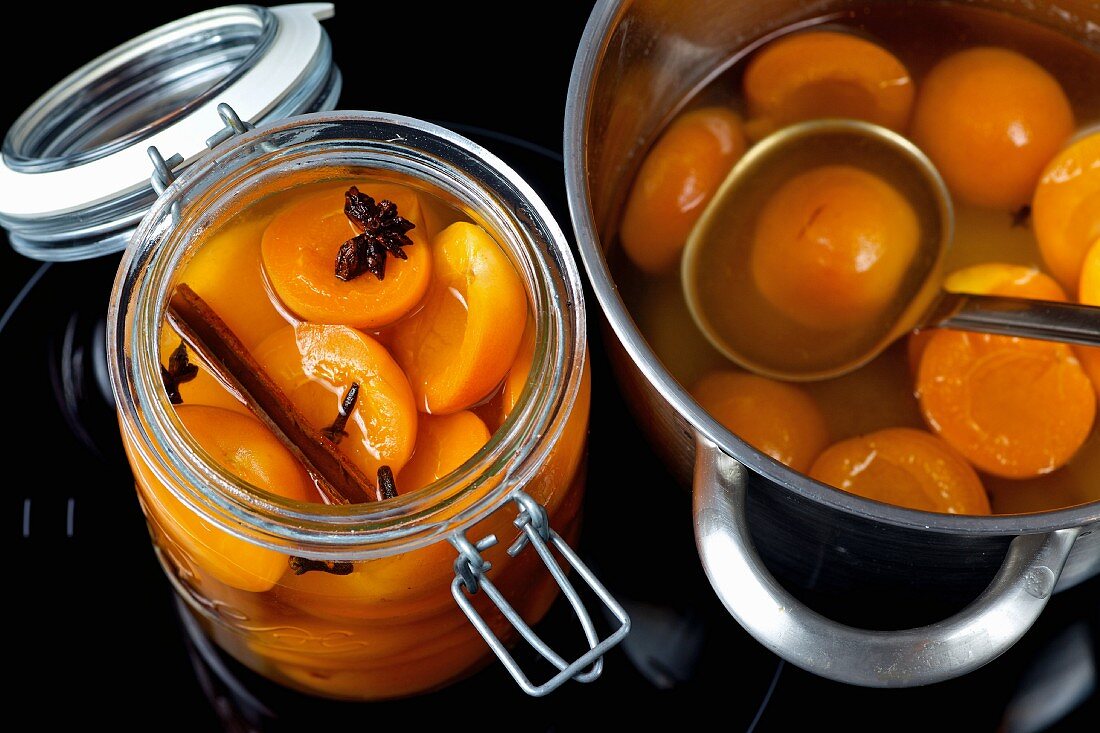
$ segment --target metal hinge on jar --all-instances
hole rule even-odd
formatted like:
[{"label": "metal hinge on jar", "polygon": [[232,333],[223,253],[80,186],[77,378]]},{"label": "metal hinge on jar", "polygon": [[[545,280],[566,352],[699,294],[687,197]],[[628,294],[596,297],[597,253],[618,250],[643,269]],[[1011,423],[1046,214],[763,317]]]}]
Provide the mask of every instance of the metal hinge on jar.
[{"label": "metal hinge on jar", "polygon": [[[168,188],[175,179],[174,169],[185,161],[180,154],[176,153],[165,159],[156,146],[149,146],[147,153],[153,165],[153,173],[150,178],[151,186],[159,197]],[[224,127],[206,140],[207,148],[212,148],[229,138],[252,130],[254,126],[242,120],[234,109],[228,103],[222,103],[217,106],[217,112],[223,123]],[[179,202],[172,204],[171,214],[173,225],[179,222]]]},{"label": "metal hinge on jar", "polygon": [[[511,498],[519,511],[514,523],[522,532],[507,552],[513,558],[531,544],[572,607],[587,639],[589,650],[571,662],[566,661],[543,641],[508,602],[486,575],[492,565],[480,554],[499,542],[494,534],[471,542],[462,531],[449,539],[460,554],[455,563],[455,577],[451,584],[452,594],[459,606],[515,680],[527,694],[537,697],[546,695],[570,679],[580,682],[593,682],[602,673],[603,655],[622,640],[630,630],[630,620],[626,612],[562,538],[550,527],[545,509],[523,491],[516,491]],[[470,598],[482,591],[524,640],[560,672],[540,685],[533,684],[504,644],[474,607]],[[551,552],[551,545],[557,550],[577,576],[584,581],[620,626],[611,634],[601,641],[592,619],[578,593]]]}]

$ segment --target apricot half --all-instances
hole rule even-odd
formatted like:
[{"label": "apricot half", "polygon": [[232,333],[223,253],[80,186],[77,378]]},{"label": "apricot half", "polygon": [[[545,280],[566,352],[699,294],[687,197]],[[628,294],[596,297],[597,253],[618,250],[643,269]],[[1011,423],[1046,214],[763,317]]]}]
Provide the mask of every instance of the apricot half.
[{"label": "apricot half", "polygon": [[383,346],[366,334],[344,326],[303,323],[296,326],[288,326],[269,337],[255,350],[255,358],[318,430],[331,426],[340,412],[342,401],[354,382],[359,385],[358,397],[341,434],[336,435],[338,446],[371,478],[375,477],[379,468],[387,464],[396,475],[412,453],[417,436],[417,413],[412,391],[403,372]]},{"label": "apricot half", "polygon": [[1017,208],[1029,202],[1044,166],[1072,134],[1075,122],[1070,104],[1058,81],[1040,66],[1019,53],[1002,48],[980,47],[957,52],[938,63],[923,80],[914,115],[912,137],[938,168],[952,192],[963,202],[986,207]]},{"label": "apricot half", "polygon": [[868,121],[903,133],[910,117],[914,95],[914,84],[906,67],[888,51],[872,42],[849,33],[829,31],[812,31],[787,36],[769,44],[753,57],[744,75],[744,91],[752,119],[751,123],[758,136],[794,122],[822,118],[852,118]]},{"label": "apricot half", "polygon": [[1070,290],[1076,288],[1081,275],[1082,263],[1090,246],[1100,238],[1100,132],[1096,132],[1070,145],[1056,155],[1043,171],[1032,202],[1032,215],[1033,227],[1044,261],[1058,280]]},{"label": "apricot half", "polygon": [[948,292],[995,295],[1042,300],[1066,301],[1066,293],[1055,280],[1035,267],[996,262],[991,262],[970,266],[953,272],[945,278],[943,286]]},{"label": "apricot half", "polygon": [[828,433],[824,416],[812,398],[798,387],[751,374],[721,370],[705,376],[692,388],[692,394],[702,407],[724,426],[754,447],[775,459],[799,471],[806,471],[828,441]]},{"label": "apricot half", "polygon": [[895,188],[879,177],[862,169],[844,165],[830,165],[809,170],[785,182],[766,202],[756,224],[750,257],[754,282],[763,295],[777,310],[801,325],[821,330],[840,329],[866,324],[881,314],[897,294],[898,289],[919,247],[920,227],[912,207]]},{"label": "apricot half", "polygon": [[246,347],[252,348],[274,331],[285,326],[286,321],[271,302],[265,282],[261,254],[261,240],[270,218],[249,216],[233,222],[219,230],[208,239],[187,264],[182,279],[214,309]]},{"label": "apricot half", "polygon": [[989,501],[979,478],[971,466],[944,441],[925,431],[906,428],[889,428],[866,435],[842,441],[827,448],[815,461],[810,471],[813,478],[848,492],[894,505],[932,512],[984,515],[991,513]]},{"label": "apricot half", "polygon": [[1081,303],[1100,307],[1100,237],[1088,249],[1083,261],[1078,289],[1078,298]]},{"label": "apricot half", "polygon": [[[231,474],[257,488],[287,499],[304,502],[319,499],[315,485],[299,462],[256,418],[216,407],[193,405],[179,405],[177,414],[190,435],[211,458]],[[167,533],[187,552],[192,560],[221,583],[246,591],[261,592],[271,589],[288,568],[288,559],[286,555],[241,539],[199,517],[193,510],[181,502],[147,467],[145,461],[131,457],[131,462],[144,489],[150,506]]]},{"label": "apricot half", "polygon": [[746,149],[740,117],[731,110],[721,107],[709,107],[683,113],[669,125],[647,155],[632,186],[621,223],[620,236],[624,251],[633,263],[646,272],[656,274],[672,269],[678,261],[691,229],[727,174]]},{"label": "apricot half", "polygon": [[397,485],[401,492],[415,491],[445,476],[460,467],[489,441],[490,433],[484,422],[475,414],[468,410],[448,415],[420,415],[415,452],[397,477]]},{"label": "apricot half", "polygon": [[325,190],[298,200],[278,213],[264,231],[262,243],[263,263],[270,285],[283,303],[297,316],[316,323],[345,325],[368,329],[384,327],[404,316],[419,303],[427,290],[431,273],[431,255],[423,227],[419,201],[415,192],[402,186],[360,183],[361,191],[379,201],[388,200],[396,204],[398,214],[417,226],[406,234],[413,242],[404,249],[408,259],[387,258],[383,280],[366,272],[348,281],[337,278],[335,272],[337,254],[343,243],[361,232],[344,212],[346,186]]},{"label": "apricot half", "polygon": [[995,335],[939,330],[928,340],[921,357],[917,380],[917,394],[922,412],[930,427],[979,469],[1005,478],[1024,478],[1049,473],[1068,462],[1088,437],[1096,412],[1096,398],[1091,383],[1070,347],[1065,344]]},{"label": "apricot half", "polygon": [[[1034,267],[996,262],[991,262],[970,266],[953,272],[944,279],[943,288],[950,292],[984,295],[993,295],[1040,300],[1063,301],[1067,299],[1064,291],[1053,278]],[[914,376],[918,373],[920,361],[925,347],[937,329],[923,329],[910,334],[908,341],[908,357],[910,369]]]},{"label": "apricot half", "polygon": [[434,414],[454,413],[472,406],[486,397],[501,383],[516,357],[527,319],[527,301],[523,284],[507,256],[489,233],[473,223],[459,222],[446,227],[432,242],[434,278],[423,307],[394,333],[392,343],[395,357],[407,374],[420,410]]}]

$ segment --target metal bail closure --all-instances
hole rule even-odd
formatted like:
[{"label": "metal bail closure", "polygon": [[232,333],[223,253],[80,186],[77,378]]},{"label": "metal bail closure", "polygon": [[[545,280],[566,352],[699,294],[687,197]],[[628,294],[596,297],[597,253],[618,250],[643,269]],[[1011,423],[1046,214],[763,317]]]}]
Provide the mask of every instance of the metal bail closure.
[{"label": "metal bail closure", "polygon": [[[602,672],[604,654],[621,641],[629,632],[630,620],[626,612],[562,538],[549,525],[545,509],[523,491],[515,491],[511,497],[519,511],[513,524],[523,532],[507,552],[514,558],[529,544],[533,547],[570,603],[587,639],[590,650],[571,662],[567,662],[544,642],[522,618],[487,577],[491,565],[480,554],[497,543],[496,535],[489,535],[473,543],[461,531],[449,539],[460,555],[455,562],[455,577],[451,584],[452,594],[459,606],[515,680],[528,695],[539,697],[548,694],[570,679],[586,683],[596,680]],[[540,685],[533,684],[514,658],[471,603],[471,597],[480,591],[484,592],[511,625],[543,658],[560,670],[555,676]],[[620,625],[613,633],[601,641],[586,607],[566,574],[550,551],[551,545],[561,554],[574,572],[584,581]]]}]

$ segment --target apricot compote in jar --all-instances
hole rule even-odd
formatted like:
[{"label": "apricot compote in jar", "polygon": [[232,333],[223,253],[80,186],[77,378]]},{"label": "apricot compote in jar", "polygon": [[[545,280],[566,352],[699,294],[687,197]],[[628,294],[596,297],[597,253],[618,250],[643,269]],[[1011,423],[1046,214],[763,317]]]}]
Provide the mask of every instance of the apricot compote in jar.
[{"label": "apricot compote in jar", "polygon": [[[121,430],[157,553],[172,584],[207,634],[233,656],[259,673],[304,692],[351,700],[390,698],[432,690],[473,672],[490,658],[485,632],[509,643],[523,622],[508,620],[492,597],[498,590],[526,624],[539,620],[556,596],[559,582],[542,564],[540,539],[562,545],[542,519],[568,543],[578,534],[589,401],[584,312],[578,274],[558,226],[532,191],[494,156],[455,134],[423,122],[377,113],[337,112],[303,116],[234,137],[187,169],[161,196],[139,227],[119,270],[110,310],[109,359]],[[601,650],[584,613],[590,650],[582,666],[554,662],[567,678],[597,675]],[[252,403],[271,384],[299,422],[291,428]],[[188,304],[216,314],[217,329],[204,320],[197,329]],[[348,497],[333,486],[349,479],[364,495]],[[341,250],[342,242],[357,239],[365,251]],[[352,265],[337,277],[337,252]],[[317,445],[295,445],[294,428]],[[335,482],[325,460],[344,472]],[[534,694],[548,692],[520,677]]]}]

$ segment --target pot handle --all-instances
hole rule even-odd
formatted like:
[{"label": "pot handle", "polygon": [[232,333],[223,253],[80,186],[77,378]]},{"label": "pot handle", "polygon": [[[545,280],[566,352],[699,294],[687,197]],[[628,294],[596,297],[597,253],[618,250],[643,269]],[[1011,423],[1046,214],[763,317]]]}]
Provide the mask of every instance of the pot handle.
[{"label": "pot handle", "polygon": [[1021,638],[1045,608],[1080,529],[1060,529],[1047,534],[1017,536],[1010,544],[1004,562],[992,582],[970,605],[952,617],[924,627],[894,631],[858,629],[835,622],[808,608],[781,587],[763,564],[752,543],[745,510],[747,468],[700,435],[697,442],[694,490],[694,522],[697,548],[708,578],[728,611],[757,640],[773,652],[805,670],[836,681],[871,687],[904,687],[929,684],[961,676],[993,660]]}]

